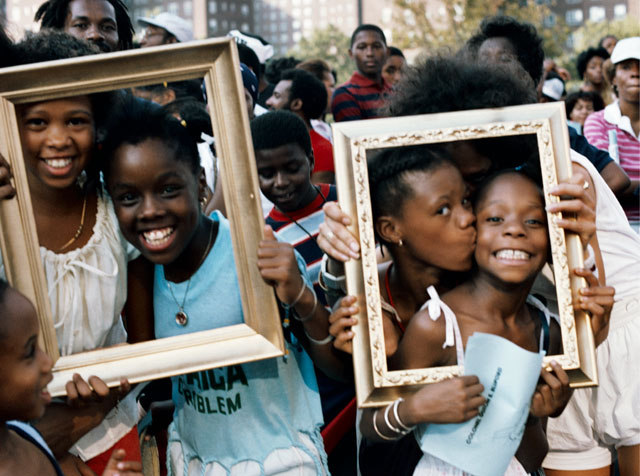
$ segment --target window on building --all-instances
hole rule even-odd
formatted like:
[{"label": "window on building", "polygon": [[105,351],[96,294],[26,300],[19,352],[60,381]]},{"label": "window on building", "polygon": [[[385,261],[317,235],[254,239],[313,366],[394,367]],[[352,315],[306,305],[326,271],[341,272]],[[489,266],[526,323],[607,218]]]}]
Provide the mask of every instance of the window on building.
[{"label": "window on building", "polygon": [[606,11],[604,7],[600,6],[594,6],[589,8],[589,19],[594,22],[598,22],[602,21],[606,19]]},{"label": "window on building", "polygon": [[305,19],[303,22],[303,29],[310,31],[313,27],[313,21],[310,19]]},{"label": "window on building", "polygon": [[272,33],[276,33],[277,31],[277,25],[276,23],[272,23],[270,26],[270,29]]},{"label": "window on building", "polygon": [[227,2],[221,2],[221,11],[223,12],[227,12],[228,8],[228,6]]},{"label": "window on building", "polygon": [[569,5],[573,4],[577,4],[582,3],[582,0],[565,0],[565,3]]},{"label": "window on building", "polygon": [[234,2],[230,2],[229,4],[229,8],[230,12],[235,12],[236,10],[236,3]]},{"label": "window on building", "polygon": [[305,7],[303,11],[303,13],[305,17],[309,17],[312,16],[312,11],[311,7]]},{"label": "window on building", "polygon": [[170,2],[167,7],[168,12],[175,15],[178,15],[179,11],[179,4],[176,2]]},{"label": "window on building", "polygon": [[616,4],[614,7],[613,11],[614,19],[616,20],[620,20],[624,19],[627,15],[627,5],[625,4]]},{"label": "window on building", "polygon": [[242,4],[240,10],[241,14],[244,16],[248,16],[250,12],[250,9],[248,5],[246,4]]},{"label": "window on building", "polygon": [[280,37],[280,41],[282,44],[286,44],[288,42],[289,38],[288,34],[286,33],[282,33]]},{"label": "window on building", "polygon": [[272,10],[270,14],[270,20],[275,21],[278,19],[278,12],[276,10]]},{"label": "window on building", "polygon": [[583,11],[580,9],[574,9],[566,11],[565,17],[566,23],[570,26],[575,26],[581,24],[583,20]]},{"label": "window on building", "polygon": [[294,20],[292,23],[292,27],[297,30],[301,28],[301,22],[298,20]]},{"label": "window on building", "polygon": [[215,0],[210,0],[208,3],[208,10],[209,14],[216,14],[217,12],[217,1]]},{"label": "window on building", "polygon": [[192,16],[193,11],[192,8],[192,1],[185,1],[183,4],[183,11],[184,15],[189,17]]},{"label": "window on building", "polygon": [[298,42],[301,40],[302,36],[301,32],[297,31],[293,33],[292,37],[293,41],[297,43]]},{"label": "window on building", "polygon": [[248,23],[242,23],[241,26],[241,30],[246,31],[250,30],[249,29],[249,27]]},{"label": "window on building", "polygon": [[208,24],[209,28],[212,32],[216,32],[218,27],[218,23],[217,19],[213,18],[211,18],[208,20]]},{"label": "window on building", "polygon": [[222,20],[221,25],[223,31],[225,31],[229,30],[228,20]]}]

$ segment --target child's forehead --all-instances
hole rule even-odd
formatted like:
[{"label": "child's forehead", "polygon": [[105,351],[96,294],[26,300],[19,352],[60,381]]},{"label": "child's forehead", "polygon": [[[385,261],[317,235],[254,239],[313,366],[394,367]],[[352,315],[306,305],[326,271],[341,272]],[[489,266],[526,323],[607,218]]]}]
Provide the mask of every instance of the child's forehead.
[{"label": "child's forehead", "polygon": [[530,178],[520,173],[514,171],[503,173],[489,180],[487,184],[479,190],[475,206],[480,207],[488,203],[498,200],[512,203],[522,200],[531,201],[531,197],[534,196],[543,204],[544,200],[542,193],[538,185]]},{"label": "child's forehead", "polygon": [[259,149],[255,150],[256,159],[259,161],[270,161],[274,159],[283,160],[292,160],[307,159],[304,149],[296,142],[289,143],[286,143],[276,147]]}]

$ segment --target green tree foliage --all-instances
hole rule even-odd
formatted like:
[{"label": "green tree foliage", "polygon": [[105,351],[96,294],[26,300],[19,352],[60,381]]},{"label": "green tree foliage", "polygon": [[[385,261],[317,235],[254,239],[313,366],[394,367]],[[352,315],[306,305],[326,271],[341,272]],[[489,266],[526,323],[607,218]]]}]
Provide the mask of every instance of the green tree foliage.
[{"label": "green tree foliage", "polygon": [[600,39],[607,35],[613,35],[620,39],[633,36],[640,36],[640,24],[636,18],[631,17],[627,17],[623,20],[594,22],[588,21],[582,26],[573,32],[572,36],[573,50],[576,55],[591,46],[596,46]]},{"label": "green tree foliage", "polygon": [[296,47],[289,51],[287,55],[292,55],[300,59],[305,60],[320,58],[326,61],[337,73],[338,79],[336,84],[340,84],[348,79],[351,75],[355,68],[353,63],[349,56],[348,52],[350,45],[350,38],[333,25],[330,25],[323,29],[317,29],[308,37],[303,37]]},{"label": "green tree foliage", "polygon": [[569,31],[563,19],[553,16],[550,7],[550,1],[502,0],[442,0],[438,2],[431,0],[394,0],[395,13],[394,17],[393,40],[394,44],[402,48],[423,48],[429,53],[446,47],[456,52],[477,29],[482,19],[487,15],[505,14],[533,24],[544,38],[545,53],[549,56],[556,56],[562,53]]}]

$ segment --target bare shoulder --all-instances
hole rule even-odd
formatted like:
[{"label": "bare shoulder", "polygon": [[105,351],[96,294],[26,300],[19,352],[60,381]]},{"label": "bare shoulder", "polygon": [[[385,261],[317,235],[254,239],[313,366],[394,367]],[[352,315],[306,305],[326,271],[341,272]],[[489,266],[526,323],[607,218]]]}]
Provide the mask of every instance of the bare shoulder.
[{"label": "bare shoulder", "polygon": [[427,310],[423,310],[414,315],[411,319],[404,335],[400,342],[398,350],[390,363],[392,367],[399,369],[418,368],[430,367],[435,365],[439,365],[446,357],[442,347],[446,334],[446,328],[443,315],[439,316],[436,320],[432,320]]},{"label": "bare shoulder", "polygon": [[0,476],[13,476],[17,474],[30,474],[42,476],[56,476],[56,471],[52,463],[42,450],[34,444],[24,438],[14,431],[10,431],[11,445],[11,457],[3,457],[0,467]]}]

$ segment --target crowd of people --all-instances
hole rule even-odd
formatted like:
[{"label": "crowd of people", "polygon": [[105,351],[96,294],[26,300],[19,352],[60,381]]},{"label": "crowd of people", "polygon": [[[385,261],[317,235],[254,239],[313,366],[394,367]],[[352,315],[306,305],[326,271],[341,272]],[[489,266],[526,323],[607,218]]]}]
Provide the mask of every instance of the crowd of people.
[{"label": "crowd of people", "polygon": [[[640,475],[640,381],[633,363],[640,361],[640,81],[640,37],[618,39],[609,35],[577,57],[581,90],[566,94],[567,71],[544,57],[542,39],[533,26],[506,16],[486,17],[460,50],[435,53],[411,65],[377,25],[362,24],[353,31],[348,52],[356,71],[340,85],[330,64],[319,58],[273,58],[273,47],[260,36],[234,30],[228,34],[236,40],[266,227],[255,258],[263,280],[275,289],[287,347],[284,357],[212,369],[132,386],[126,379],[110,390],[98,376],[72,378],[65,398],[51,399],[46,390],[54,364],[38,345],[38,325],[34,305],[0,278],[0,339],[5,350],[0,360],[0,474],[142,476],[141,438],[156,437],[163,460],[158,475],[467,475],[462,468],[431,453],[426,433],[430,426],[470,421],[485,412],[489,383],[469,374],[429,384],[387,406],[359,410],[356,425],[352,352],[360,301],[346,293],[344,262],[360,258],[360,244],[348,229],[357,220],[338,207],[331,122],[441,113],[565,100],[573,175],[548,192],[560,199],[545,206],[536,144],[521,136],[385,149],[368,158],[369,187],[379,259],[379,278],[386,354],[391,370],[464,364],[467,345],[474,333],[494,334],[532,353],[563,353],[554,285],[543,271],[550,260],[548,211],[566,233],[579,236],[585,265],[569,271],[586,283],[573,298],[573,307],[591,316],[600,386],[572,390],[567,372],[554,360],[530,381],[519,381],[526,408],[499,408],[517,436],[504,475]],[[16,105],[16,116],[60,354],[64,355],[243,323],[243,312],[231,237],[205,91],[198,79]],[[121,0],[47,0],[35,14],[42,29],[15,42],[0,29],[0,68],[191,41],[195,38],[188,22],[167,12],[138,21],[144,33],[137,39],[126,7]],[[15,196],[9,163],[0,155],[0,201]]]}]

